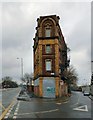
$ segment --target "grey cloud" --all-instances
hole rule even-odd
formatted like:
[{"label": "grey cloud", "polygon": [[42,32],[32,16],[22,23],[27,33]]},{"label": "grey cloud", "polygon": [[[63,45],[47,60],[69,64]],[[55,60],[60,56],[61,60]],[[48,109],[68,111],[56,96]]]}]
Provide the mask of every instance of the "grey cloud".
[{"label": "grey cloud", "polygon": [[85,22],[85,18],[87,17],[84,17],[82,21],[78,22],[78,23],[75,27],[71,34],[70,35],[68,39],[68,43],[72,45],[72,48],[75,52],[75,50],[79,50],[83,48],[88,49],[88,51],[91,45],[91,33],[90,29],[91,31],[91,26],[90,26],[88,21],[86,20]]},{"label": "grey cloud", "polygon": [[[14,3],[15,7],[15,8],[13,8],[14,6],[11,5],[9,8],[9,5],[7,9],[6,7],[2,9],[6,10],[4,9],[8,10],[2,13],[4,14],[3,17],[3,27],[2,31],[3,35],[2,33],[3,47],[4,49],[8,47],[12,47],[13,48],[21,46],[27,43],[32,43],[33,33],[34,26],[33,22],[34,23],[33,19],[31,19],[29,20],[24,18],[22,14],[22,13],[21,9],[19,12],[18,10],[20,9],[18,9],[20,6],[19,7],[16,5]],[[11,21],[10,19],[8,22],[7,13],[9,18],[10,15],[10,17]],[[13,11],[10,9],[14,9]],[[17,8],[16,7],[17,6]]]},{"label": "grey cloud", "polygon": [[91,59],[93,62],[93,2],[92,0],[91,7]]}]

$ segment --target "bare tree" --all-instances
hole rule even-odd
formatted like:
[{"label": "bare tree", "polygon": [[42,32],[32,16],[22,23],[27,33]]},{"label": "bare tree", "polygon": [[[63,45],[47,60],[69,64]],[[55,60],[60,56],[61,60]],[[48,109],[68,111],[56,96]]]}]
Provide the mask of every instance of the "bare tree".
[{"label": "bare tree", "polygon": [[13,79],[9,76],[5,76],[5,77],[1,79],[3,80],[11,80]]},{"label": "bare tree", "polygon": [[23,78],[20,79],[28,85],[29,82],[31,84],[33,77],[32,72],[31,74],[27,73],[25,73]]},{"label": "bare tree", "polygon": [[76,72],[75,68],[71,65],[68,69],[67,67],[67,71],[66,69],[63,74],[64,74],[64,75],[67,79],[68,84],[71,84],[76,85],[78,78],[78,74]]},{"label": "bare tree", "polygon": [[5,88],[13,88],[18,87],[18,84],[16,82],[12,81],[12,77],[8,76],[4,76],[6,77],[2,78],[2,87]]}]

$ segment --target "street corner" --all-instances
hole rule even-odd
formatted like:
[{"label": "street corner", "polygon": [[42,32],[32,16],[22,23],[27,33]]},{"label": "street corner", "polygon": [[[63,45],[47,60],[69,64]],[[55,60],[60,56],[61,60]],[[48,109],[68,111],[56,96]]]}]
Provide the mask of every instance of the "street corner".
[{"label": "street corner", "polygon": [[60,102],[62,104],[70,102],[69,101],[69,97],[70,96],[66,95],[59,98],[56,98],[56,102]]}]

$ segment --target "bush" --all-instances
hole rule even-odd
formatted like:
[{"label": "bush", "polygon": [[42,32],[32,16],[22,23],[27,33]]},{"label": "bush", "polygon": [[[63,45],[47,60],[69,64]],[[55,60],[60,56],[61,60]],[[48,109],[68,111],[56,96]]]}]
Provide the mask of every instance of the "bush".
[{"label": "bush", "polygon": [[1,80],[3,80],[2,84],[2,88],[14,88],[18,87],[18,84],[15,82],[11,80],[13,79],[8,79],[11,77],[5,77]]}]

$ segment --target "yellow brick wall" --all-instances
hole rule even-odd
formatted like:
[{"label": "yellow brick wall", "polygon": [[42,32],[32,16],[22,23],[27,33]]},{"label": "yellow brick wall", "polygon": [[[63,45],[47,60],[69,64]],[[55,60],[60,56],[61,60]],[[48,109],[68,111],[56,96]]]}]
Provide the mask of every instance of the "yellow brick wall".
[{"label": "yellow brick wall", "polygon": [[[34,77],[36,77],[36,75],[42,74],[42,45],[38,45],[38,46],[35,52],[35,58],[34,63],[36,66],[34,72]],[[39,64],[35,64],[37,63],[37,60]]]},{"label": "yellow brick wall", "polygon": [[42,45],[51,44],[49,45],[54,44],[58,44],[58,39],[49,39],[47,40],[39,40],[39,45]]},{"label": "yellow brick wall", "polygon": [[43,77],[40,77],[39,80],[39,97],[42,97],[43,95],[43,85],[42,87],[43,83]]},{"label": "yellow brick wall", "polygon": [[[58,57],[59,48],[58,47],[58,40],[57,39],[53,40],[49,39],[50,40],[39,40],[38,46],[35,52],[35,58],[34,63],[36,66],[34,72],[34,78],[37,74],[41,75],[42,73],[42,45],[51,44],[49,45],[55,44],[55,55],[56,53],[55,58],[56,67],[55,68],[58,73],[58,68],[59,70],[58,65],[59,63],[58,62],[59,58]],[[38,62],[36,62],[39,58],[39,64],[35,64]]]},{"label": "yellow brick wall", "polygon": [[56,75],[59,75],[59,45],[57,44],[55,44],[55,71]]},{"label": "yellow brick wall", "polygon": [[59,97],[59,82],[60,78],[58,77],[56,77],[55,80],[55,85],[56,83],[55,89],[55,93],[56,97]]},{"label": "yellow brick wall", "polygon": [[40,76],[42,73],[42,45],[39,44],[39,48],[38,52],[39,56],[39,67],[38,65],[39,69],[38,67],[39,72],[38,70]]}]

